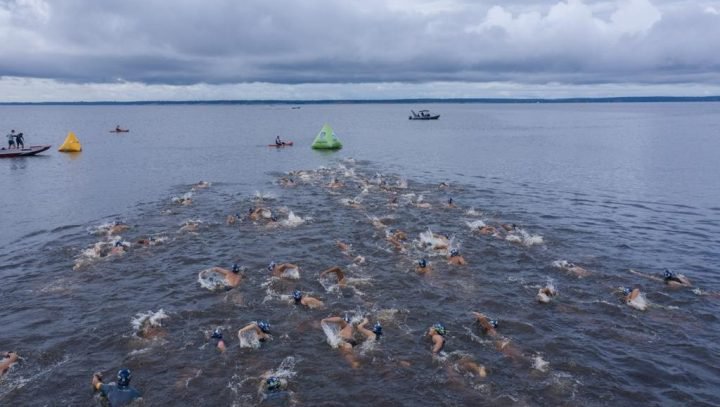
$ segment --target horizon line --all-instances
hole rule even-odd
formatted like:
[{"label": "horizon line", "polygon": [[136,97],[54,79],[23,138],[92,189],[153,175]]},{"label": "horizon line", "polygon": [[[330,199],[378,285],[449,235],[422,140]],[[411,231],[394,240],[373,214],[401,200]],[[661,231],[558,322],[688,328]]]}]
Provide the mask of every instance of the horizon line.
[{"label": "horizon line", "polygon": [[607,97],[579,97],[557,98],[408,98],[386,99],[302,99],[292,100],[270,99],[255,99],[179,100],[97,101],[66,101],[20,102],[0,102],[0,106],[25,105],[150,105],[154,104],[167,105],[198,105],[205,104],[252,105],[279,104],[283,105],[304,104],[396,104],[419,103],[478,103],[497,104],[555,103],[641,103],[664,102],[720,102],[720,95],[716,96],[629,96]]}]

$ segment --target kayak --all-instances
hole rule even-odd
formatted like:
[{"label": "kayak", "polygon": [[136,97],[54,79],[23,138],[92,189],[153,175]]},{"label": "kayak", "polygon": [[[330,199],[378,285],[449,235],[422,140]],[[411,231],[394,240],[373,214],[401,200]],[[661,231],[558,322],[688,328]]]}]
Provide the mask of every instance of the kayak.
[{"label": "kayak", "polygon": [[108,132],[113,133],[125,133],[129,132],[129,129],[122,129],[120,130],[111,130]]},{"label": "kayak", "polygon": [[286,141],[279,145],[275,144],[271,144],[267,146],[270,147],[274,147],[278,148],[282,147],[293,146],[293,142],[291,141]]},{"label": "kayak", "polygon": [[27,156],[31,156],[47,150],[52,146],[50,145],[37,145],[33,146],[30,146],[26,148],[18,149],[8,149],[4,148],[0,149],[0,158],[22,157]]}]

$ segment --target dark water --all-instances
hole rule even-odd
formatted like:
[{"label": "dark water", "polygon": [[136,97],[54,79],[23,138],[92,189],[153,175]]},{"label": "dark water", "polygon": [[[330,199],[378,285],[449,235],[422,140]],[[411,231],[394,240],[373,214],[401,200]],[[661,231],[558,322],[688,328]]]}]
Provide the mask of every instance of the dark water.
[{"label": "dark water", "polygon": [[[261,375],[269,370],[289,379],[289,400],[304,405],[380,403],[388,405],[535,405],[720,404],[720,357],[718,313],[720,228],[720,103],[660,104],[500,105],[429,105],[443,117],[437,122],[406,121],[410,105],[302,106],[258,106],[0,107],[0,123],[26,133],[26,144],[60,144],[67,130],[75,130],[85,150],[74,156],[51,151],[44,156],[0,161],[0,295],[0,350],[15,349],[25,358],[0,383],[0,405],[88,405],[96,402],[88,386],[93,370],[111,374],[122,365],[133,369],[133,383],[144,391],[146,405],[253,405],[261,402],[257,391]],[[360,367],[354,369],[326,340],[319,319],[346,313],[383,321],[385,335],[378,344],[355,351]],[[453,268],[439,255],[412,242],[404,253],[394,251],[371,221],[375,216],[417,241],[426,229],[451,235],[469,264]],[[119,218],[131,226],[122,239],[156,236],[164,242],[149,248],[133,247],[125,255],[87,260],[81,253],[107,238],[96,233],[98,227]],[[225,217],[253,206],[259,193],[284,222],[290,210],[305,222],[268,229],[262,222],[225,225]],[[246,267],[244,284],[228,292],[205,291],[197,281],[198,272],[212,266],[229,266],[235,262]],[[466,223],[480,220],[493,225],[508,221],[543,239],[541,244],[525,245],[477,234]],[[257,349],[240,348],[235,331],[258,317],[271,321],[274,339]],[[514,357],[504,356],[473,322],[469,311],[480,311],[500,321],[499,332],[518,352]],[[166,336],[153,340],[138,338],[132,324],[139,314],[162,310],[168,317],[161,322]],[[325,121],[333,125],[346,147],[338,153],[321,153],[307,147]],[[695,289],[670,290],[661,283],[627,272],[630,268],[659,277],[666,266],[690,277]],[[264,269],[270,260],[300,264],[300,281],[271,281]],[[439,320],[449,329],[443,358],[432,358],[425,330]],[[325,310],[305,310],[290,304],[286,296],[297,287],[326,302]],[[620,300],[619,286],[641,287],[649,305],[644,312],[629,307]],[[340,290],[318,273],[336,263],[347,270],[351,288]],[[581,280],[551,265],[556,260],[574,261],[592,273]],[[550,280],[561,293],[550,305],[537,304],[534,294]],[[220,355],[207,337],[216,326],[224,327],[229,349]],[[458,366],[469,358],[486,366],[488,378],[471,377]],[[290,170],[307,170],[297,187],[283,188],[276,181]],[[347,242],[367,263],[357,266],[335,247],[335,240]],[[433,274],[423,277],[412,271],[415,260],[426,255],[434,266]],[[202,179],[213,185],[193,192],[191,206],[172,203]],[[264,147],[279,134],[297,146],[280,150]],[[342,201],[359,195],[364,181],[371,182],[358,210]],[[407,189],[377,187],[378,173],[391,185],[407,179]],[[433,209],[414,207],[409,194],[422,195]],[[201,221],[197,233],[179,230],[188,219]],[[396,209],[387,205],[392,193],[407,194]],[[346,187],[335,191],[324,186],[336,175]],[[128,135],[108,134],[117,123],[132,130]],[[460,209],[440,208],[452,196]],[[289,403],[281,397],[266,401],[271,405]]]}]

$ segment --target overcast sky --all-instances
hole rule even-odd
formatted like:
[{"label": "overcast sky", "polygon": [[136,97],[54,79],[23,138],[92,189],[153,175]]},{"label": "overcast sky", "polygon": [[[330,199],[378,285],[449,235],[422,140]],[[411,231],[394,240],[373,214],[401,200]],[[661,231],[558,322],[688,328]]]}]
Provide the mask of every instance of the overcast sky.
[{"label": "overcast sky", "polygon": [[542,97],[670,95],[697,96],[720,95],[720,0],[597,0],[172,0],[0,0],[0,101],[52,101],[234,99],[312,99],[448,97]]}]

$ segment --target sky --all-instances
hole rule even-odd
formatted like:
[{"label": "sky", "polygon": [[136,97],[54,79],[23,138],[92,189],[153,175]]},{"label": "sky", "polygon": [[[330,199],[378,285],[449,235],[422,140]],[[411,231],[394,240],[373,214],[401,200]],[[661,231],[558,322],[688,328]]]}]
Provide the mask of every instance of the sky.
[{"label": "sky", "polygon": [[720,96],[720,0],[360,0],[55,0],[0,0],[0,102],[191,100],[276,100],[442,98],[545,98],[643,96]]}]

